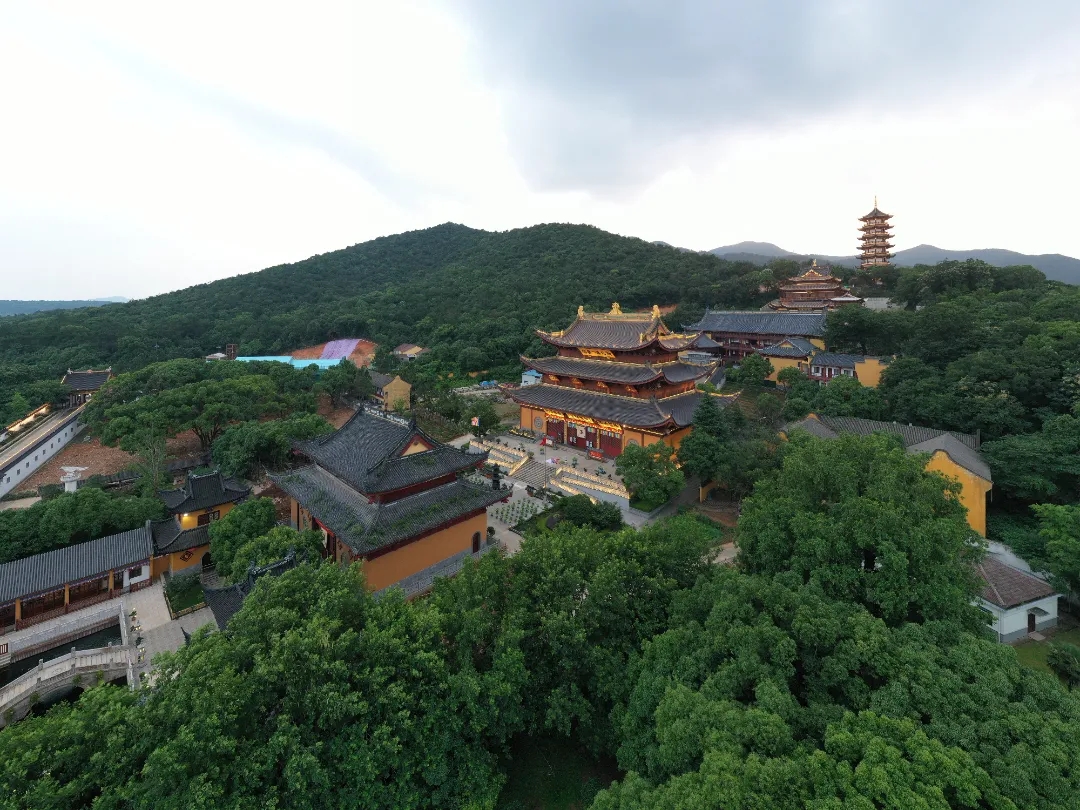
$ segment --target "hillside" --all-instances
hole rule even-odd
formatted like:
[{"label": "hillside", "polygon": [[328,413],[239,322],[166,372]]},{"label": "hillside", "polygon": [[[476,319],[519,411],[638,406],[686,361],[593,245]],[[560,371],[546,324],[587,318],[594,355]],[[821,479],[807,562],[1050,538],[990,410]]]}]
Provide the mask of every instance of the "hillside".
[{"label": "hillside", "polygon": [[705,303],[742,307],[760,305],[760,274],[753,265],[727,262],[705,253],[686,252],[604,232],[591,226],[545,225],[494,234],[451,223],[432,228],[378,239],[301,261],[128,303],[91,309],[47,312],[0,320],[0,404],[31,380],[56,379],[68,368],[110,365],[120,371],[175,357],[198,357],[237,342],[241,354],[279,353],[340,336],[367,337],[389,347],[406,341],[435,346],[438,358],[465,371],[511,364],[535,342],[534,327],[562,328],[581,304],[591,309],[607,308],[613,300],[628,308],[674,303],[699,310]]},{"label": "hillside", "polygon": [[90,307],[98,307],[105,304],[125,301],[128,299],[118,298],[108,298],[106,299],[84,300],[0,300],[0,317],[13,315],[28,314],[37,312],[61,309],[74,309]]},{"label": "hillside", "polygon": [[[1021,265],[1030,265],[1041,271],[1050,279],[1072,284],[1080,284],[1080,260],[1059,254],[1030,255],[1002,249],[948,250],[925,244],[896,252],[893,263],[899,266],[931,265],[948,259],[957,260],[977,259],[998,267]],[[776,258],[809,259],[811,255],[801,255],[787,251],[771,243],[761,242],[742,242],[716,248],[708,252],[727,260],[764,265]],[[812,254],[814,258],[836,265],[853,267],[858,265],[857,256],[831,256],[820,254]]]}]

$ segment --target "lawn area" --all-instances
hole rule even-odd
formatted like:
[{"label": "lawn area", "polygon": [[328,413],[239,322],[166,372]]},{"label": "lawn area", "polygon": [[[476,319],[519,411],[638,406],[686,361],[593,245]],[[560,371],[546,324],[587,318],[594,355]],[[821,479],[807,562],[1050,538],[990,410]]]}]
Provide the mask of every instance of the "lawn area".
[{"label": "lawn area", "polygon": [[567,740],[543,738],[537,739],[523,736],[516,739],[512,745],[510,761],[506,763],[507,782],[500,796],[497,806],[498,810],[585,810],[599,791],[622,776],[614,762],[595,762],[584,752]]},{"label": "lawn area", "polygon": [[198,604],[204,602],[204,593],[198,576],[182,575],[184,576],[174,576],[167,585],[168,601],[173,611],[177,613]]},{"label": "lawn area", "polygon": [[1072,628],[1067,630],[1061,630],[1047,637],[1047,641],[1043,642],[1028,641],[1018,645],[1015,648],[1019,662],[1030,668],[1054,674],[1047,664],[1047,656],[1050,643],[1068,643],[1080,646],[1080,628]]}]

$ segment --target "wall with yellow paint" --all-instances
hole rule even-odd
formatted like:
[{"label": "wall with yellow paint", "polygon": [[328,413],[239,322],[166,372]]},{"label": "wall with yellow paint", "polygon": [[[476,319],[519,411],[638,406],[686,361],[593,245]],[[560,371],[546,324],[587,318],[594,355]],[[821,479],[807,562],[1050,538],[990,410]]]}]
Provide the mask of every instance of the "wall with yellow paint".
[{"label": "wall with yellow paint", "polygon": [[967,519],[971,528],[984,537],[986,533],[986,497],[993,484],[985,480],[956,463],[945,451],[937,450],[933,454],[926,466],[926,470],[940,473],[946,477],[958,481],[961,486],[960,500],[967,510]]},{"label": "wall with yellow paint", "polygon": [[472,548],[474,534],[479,533],[482,542],[486,535],[487,525],[487,514],[483,513],[467,520],[449,527],[437,533],[413,542],[391,552],[363,562],[363,569],[369,589],[379,590],[402,580],[458,553]]},{"label": "wall with yellow paint", "polygon": [[774,370],[768,377],[768,380],[777,381],[780,371],[786,368],[793,367],[798,369],[800,362],[807,362],[806,358],[772,357],[765,357],[771,364]]},{"label": "wall with yellow paint", "polygon": [[808,339],[810,343],[818,348],[818,349],[825,350],[826,346],[823,338],[816,338],[812,337]]},{"label": "wall with yellow paint", "polygon": [[878,358],[872,357],[865,357],[861,360],[856,362],[855,369],[855,373],[860,383],[865,386],[875,388],[879,385],[881,376],[887,365],[881,362]]},{"label": "wall with yellow paint", "polygon": [[224,517],[234,507],[234,503],[227,503],[208,508],[194,511],[189,513],[185,513],[180,516],[181,529],[188,529],[198,527],[198,516],[216,511],[220,512],[219,519]]},{"label": "wall with yellow paint", "polygon": [[411,401],[411,385],[399,376],[396,376],[392,381],[386,384],[383,389],[384,402],[386,410],[393,410],[397,407],[398,403],[402,403],[404,408],[410,407]]}]

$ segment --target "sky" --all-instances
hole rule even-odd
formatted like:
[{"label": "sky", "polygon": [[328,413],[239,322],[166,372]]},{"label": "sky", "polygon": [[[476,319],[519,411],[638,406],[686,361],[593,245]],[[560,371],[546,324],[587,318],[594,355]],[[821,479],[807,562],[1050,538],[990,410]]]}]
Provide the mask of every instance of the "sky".
[{"label": "sky", "polygon": [[61,2],[0,0],[0,297],[24,299],[142,297],[301,259],[386,235],[452,221],[492,231],[550,222],[588,223],[616,233],[703,250],[746,240],[769,241],[798,253],[855,254],[858,220],[877,202],[893,216],[897,249],[927,243],[951,249],[991,247],[1080,256],[1080,1],[896,0],[513,0],[414,0],[331,2]]}]

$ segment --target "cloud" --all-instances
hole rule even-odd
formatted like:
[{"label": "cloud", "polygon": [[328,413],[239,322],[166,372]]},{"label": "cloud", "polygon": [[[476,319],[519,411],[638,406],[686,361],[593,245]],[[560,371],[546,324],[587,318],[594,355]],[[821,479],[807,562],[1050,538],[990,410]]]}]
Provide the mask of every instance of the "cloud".
[{"label": "cloud", "polygon": [[956,95],[984,93],[1031,67],[1033,58],[1069,52],[1080,28],[1080,3],[1070,0],[1020,4],[1007,0],[906,0],[902,2],[870,2],[866,0],[552,0],[527,5],[496,0],[472,0],[454,4],[473,33],[478,68],[488,83],[498,89],[517,163],[534,188],[616,192],[645,184],[693,152],[694,143],[761,129],[782,129],[815,117],[862,110],[868,118],[945,101]]}]

